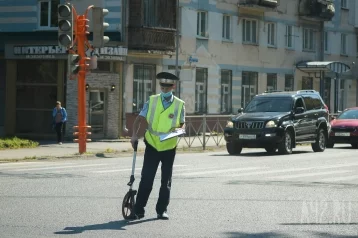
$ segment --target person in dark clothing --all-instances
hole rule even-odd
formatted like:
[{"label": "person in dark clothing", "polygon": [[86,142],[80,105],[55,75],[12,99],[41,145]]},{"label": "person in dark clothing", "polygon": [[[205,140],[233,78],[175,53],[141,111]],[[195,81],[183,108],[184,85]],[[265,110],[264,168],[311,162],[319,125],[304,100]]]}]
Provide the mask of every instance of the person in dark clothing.
[{"label": "person in dark clothing", "polygon": [[52,116],[53,118],[53,122],[57,136],[57,142],[61,145],[63,141],[63,129],[65,124],[67,120],[67,113],[65,109],[66,108],[61,107],[61,102],[59,101],[56,102],[56,106],[53,110]]}]

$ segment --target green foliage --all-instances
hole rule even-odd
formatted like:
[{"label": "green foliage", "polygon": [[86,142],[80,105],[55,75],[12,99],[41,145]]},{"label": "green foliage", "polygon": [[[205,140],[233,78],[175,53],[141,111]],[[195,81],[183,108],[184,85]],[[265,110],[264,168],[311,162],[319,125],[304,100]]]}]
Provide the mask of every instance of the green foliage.
[{"label": "green foliage", "polygon": [[9,149],[29,148],[34,148],[38,146],[39,144],[38,142],[25,139],[17,138],[18,137],[14,137],[10,138],[0,138],[0,150]]}]

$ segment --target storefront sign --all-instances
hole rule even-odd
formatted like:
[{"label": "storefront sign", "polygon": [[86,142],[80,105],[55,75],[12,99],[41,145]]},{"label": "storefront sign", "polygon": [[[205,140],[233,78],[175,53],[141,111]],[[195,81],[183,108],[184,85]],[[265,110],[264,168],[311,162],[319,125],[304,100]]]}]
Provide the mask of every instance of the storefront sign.
[{"label": "storefront sign", "polygon": [[[53,45],[45,46],[25,46],[13,45],[11,46],[7,45],[5,49],[5,54],[6,58],[11,59],[67,59],[67,48]],[[91,49],[87,49],[86,55],[90,56],[94,54],[98,56],[100,60],[107,60],[124,61],[128,53],[128,49],[123,47],[105,47],[100,49],[96,49],[93,52]]]}]

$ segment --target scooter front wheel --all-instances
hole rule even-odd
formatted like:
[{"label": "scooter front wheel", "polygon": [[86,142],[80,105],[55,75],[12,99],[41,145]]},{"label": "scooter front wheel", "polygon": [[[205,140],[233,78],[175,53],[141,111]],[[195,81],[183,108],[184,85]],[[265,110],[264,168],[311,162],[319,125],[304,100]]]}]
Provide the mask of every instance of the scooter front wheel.
[{"label": "scooter front wheel", "polygon": [[124,197],[122,205],[122,214],[125,220],[126,219],[132,219],[134,218],[134,214],[135,198],[136,192],[135,190],[131,190],[127,192],[127,193]]}]

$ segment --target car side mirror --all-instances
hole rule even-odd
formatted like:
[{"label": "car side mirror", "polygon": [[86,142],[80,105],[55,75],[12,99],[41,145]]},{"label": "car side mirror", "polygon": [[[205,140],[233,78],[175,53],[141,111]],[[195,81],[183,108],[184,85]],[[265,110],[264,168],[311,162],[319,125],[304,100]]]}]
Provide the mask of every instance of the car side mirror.
[{"label": "car side mirror", "polygon": [[300,114],[304,112],[304,108],[302,107],[297,107],[295,110],[296,115],[297,114]]},{"label": "car side mirror", "polygon": [[241,109],[238,109],[238,113],[242,113],[243,112],[243,108],[239,108]]}]

